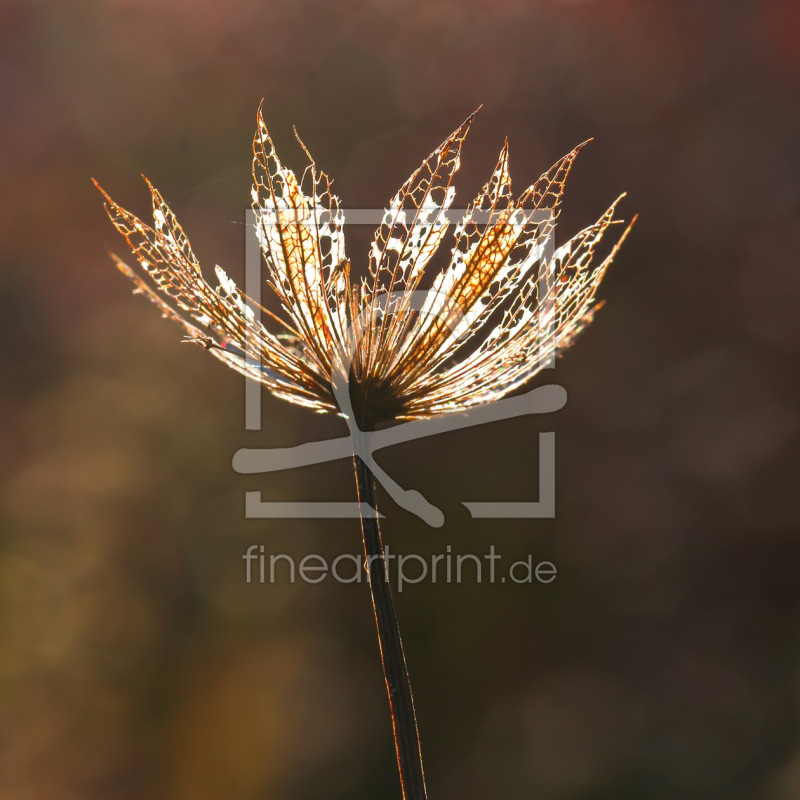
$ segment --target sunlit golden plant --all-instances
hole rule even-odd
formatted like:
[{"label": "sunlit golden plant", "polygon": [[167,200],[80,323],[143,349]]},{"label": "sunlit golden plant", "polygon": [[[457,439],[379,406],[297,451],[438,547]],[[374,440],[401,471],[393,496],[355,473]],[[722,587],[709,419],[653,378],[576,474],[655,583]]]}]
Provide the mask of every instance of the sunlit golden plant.
[{"label": "sunlit golden plant", "polygon": [[[107,213],[134,251],[138,264],[136,271],[115,256],[117,267],[170,318],[182,324],[188,341],[197,342],[234,369],[265,384],[277,396],[318,410],[348,413],[354,440],[380,421],[429,417],[497,400],[526,383],[592,319],[599,283],[631,226],[625,228],[604,258],[594,258],[604,235],[613,224],[617,200],[596,222],[553,251],[552,240],[565,180],[581,147],[569,152],[515,199],[511,192],[507,142],[489,179],[455,227],[455,237],[448,264],[421,293],[426,267],[446,236],[454,195],[453,180],[473,114],[418,167],[391,201],[370,247],[368,277],[353,281],[344,241],[345,217],[326,177],[301,143],[309,163],[300,179],[279,160],[259,109],[254,146],[252,199],[259,242],[267,267],[267,277],[283,312],[277,315],[253,304],[218,266],[216,289],[208,285],[183,231],[160,193],[151,184],[154,224],[150,226],[116,204],[104,191]],[[404,800],[427,800],[412,692],[392,599],[378,519],[362,513],[362,536],[390,709]],[[354,460],[359,502],[375,510],[375,481],[368,454],[354,442]],[[272,317],[273,331],[262,323],[256,312]],[[343,382],[348,391],[346,408],[338,400]]]},{"label": "sunlit golden plant", "polygon": [[[209,285],[183,231],[161,194],[151,185],[154,222],[152,228],[105,196],[108,215],[136,253],[137,271],[115,257],[118,268],[170,318],[182,324],[189,340],[200,344],[230,366],[264,383],[277,396],[321,411],[338,410],[330,379],[346,364],[355,412],[370,420],[425,417],[499,399],[528,381],[552,355],[563,350],[592,317],[598,285],[629,228],[625,229],[608,255],[595,265],[595,251],[614,220],[617,200],[602,216],[547,257],[565,183],[580,147],[568,153],[514,200],[511,189],[506,142],[491,177],[455,226],[455,239],[448,265],[436,276],[423,306],[413,308],[410,299],[421,285],[428,263],[448,233],[448,211],[454,199],[453,179],[473,114],[420,165],[390,202],[369,251],[369,278],[352,281],[344,236],[345,217],[325,175],[304,148],[309,162],[301,180],[279,160],[259,109],[254,145],[252,201],[269,284],[279,300],[283,316],[267,313],[278,326],[274,332],[257,319],[242,293],[220,267],[216,268],[218,287]],[[262,365],[256,369],[244,357],[245,352]]]}]

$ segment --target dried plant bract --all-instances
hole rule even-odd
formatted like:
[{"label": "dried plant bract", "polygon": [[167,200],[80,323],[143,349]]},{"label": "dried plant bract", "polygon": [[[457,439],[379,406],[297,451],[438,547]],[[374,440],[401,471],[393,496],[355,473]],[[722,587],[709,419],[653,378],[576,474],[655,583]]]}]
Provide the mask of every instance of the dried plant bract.
[{"label": "dried plant bract", "polygon": [[322,411],[338,410],[331,377],[346,371],[355,414],[366,427],[380,420],[421,418],[464,409],[500,398],[526,383],[552,355],[561,352],[593,316],[599,283],[631,226],[626,227],[604,258],[596,258],[597,247],[615,220],[617,199],[597,221],[554,250],[549,252],[565,182],[581,146],[571,151],[516,197],[512,195],[507,142],[489,179],[456,225],[449,263],[434,278],[423,303],[415,303],[428,264],[447,234],[461,149],[474,113],[435,150],[394,195],[371,242],[368,279],[351,280],[350,262],[345,251],[344,214],[329,182],[303,146],[309,164],[300,179],[280,161],[259,109],[254,145],[252,201],[269,284],[278,298],[282,313],[265,312],[269,325],[264,325],[233,281],[217,266],[217,288],[207,283],[184,232],[159,192],[148,181],[153,203],[153,226],[146,224],[105,195],[109,217],[129,243],[137,259],[137,270],[115,257],[118,268],[170,318],[182,324],[189,340],[200,344],[231,367],[265,384],[276,396]]}]

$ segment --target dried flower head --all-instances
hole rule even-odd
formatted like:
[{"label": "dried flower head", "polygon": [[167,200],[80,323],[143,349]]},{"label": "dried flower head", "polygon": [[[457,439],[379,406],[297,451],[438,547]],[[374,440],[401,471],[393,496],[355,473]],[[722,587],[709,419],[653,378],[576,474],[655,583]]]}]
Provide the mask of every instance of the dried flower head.
[{"label": "dried flower head", "polygon": [[464,409],[503,397],[525,383],[555,354],[564,349],[593,316],[597,286],[631,226],[625,228],[607,256],[594,265],[596,249],[614,220],[617,201],[593,224],[553,251],[548,245],[552,239],[565,181],[581,146],[564,156],[516,199],[512,198],[506,141],[492,175],[456,226],[450,261],[424,293],[420,289],[427,266],[449,229],[448,215],[454,196],[453,178],[474,113],[423,162],[392,199],[373,238],[369,255],[369,277],[353,282],[344,242],[344,215],[326,177],[301,143],[309,163],[300,179],[279,161],[259,108],[254,145],[252,201],[268,280],[280,303],[282,316],[260,309],[282,328],[280,334],[270,331],[254,314],[254,306],[218,266],[218,287],[210,287],[180,225],[159,192],[148,182],[153,202],[153,228],[116,204],[102,189],[110,219],[132,247],[141,269],[134,270],[114,256],[118,268],[169,317],[184,326],[188,340],[200,344],[229,366],[264,383],[276,396],[322,411],[337,410],[336,377],[347,380],[352,407],[362,430],[384,419],[419,418]]}]

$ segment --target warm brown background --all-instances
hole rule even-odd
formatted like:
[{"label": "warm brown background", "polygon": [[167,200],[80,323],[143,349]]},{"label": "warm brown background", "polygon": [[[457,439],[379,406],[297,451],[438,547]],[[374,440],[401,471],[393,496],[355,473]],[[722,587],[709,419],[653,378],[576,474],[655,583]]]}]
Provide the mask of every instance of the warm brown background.
[{"label": "warm brown background", "polygon": [[[384,500],[387,538],[399,552],[484,552],[492,542],[505,557],[551,558],[561,571],[553,586],[419,585],[404,592],[398,604],[416,690],[431,798],[538,800],[794,800],[800,792],[797,713],[798,352],[800,348],[800,11],[795,0],[744,2],[310,0],[5,2],[0,11],[0,156],[3,196],[0,212],[0,436],[0,796],[7,800],[349,800],[399,797],[366,585],[244,586],[241,552],[255,542],[274,552],[358,552],[356,523],[245,521],[243,491],[256,488],[275,499],[351,499],[354,481],[346,461],[259,479],[236,476],[229,463],[237,447],[288,444],[344,433],[344,425],[266,397],[263,432],[243,432],[243,381],[197,348],[179,344],[180,332],[130,291],[105,254],[123,249],[88,178],[96,176],[121,204],[147,213],[144,171],[171,201],[209,274],[217,262],[241,274],[250,144],[259,99],[285,160],[301,165],[290,127],[295,123],[347,206],[381,206],[425,155],[479,103],[485,104],[465,149],[457,202],[466,202],[486,177],[506,134],[518,190],[577,142],[594,135],[569,184],[561,237],[591,222],[622,189],[641,220],[602,289],[608,306],[557,367],[570,403],[550,421],[533,417],[396,448],[380,460],[402,485],[419,489],[447,512],[445,528],[431,530]],[[558,433],[558,515],[555,521],[473,522],[459,504],[463,499],[534,499],[536,432],[555,427]],[[364,231],[350,237],[356,263],[366,251]]]}]

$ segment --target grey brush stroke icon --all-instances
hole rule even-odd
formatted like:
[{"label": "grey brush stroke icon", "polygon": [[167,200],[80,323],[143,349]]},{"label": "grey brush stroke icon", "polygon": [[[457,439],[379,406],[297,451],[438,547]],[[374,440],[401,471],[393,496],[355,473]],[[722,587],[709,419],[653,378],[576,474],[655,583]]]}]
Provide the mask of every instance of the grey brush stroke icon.
[{"label": "grey brush stroke icon", "polygon": [[[502,399],[489,404],[478,406],[468,411],[408,422],[370,433],[370,448],[372,452],[388,447],[440,434],[532,414],[554,413],[564,407],[567,401],[567,393],[563,386],[555,383],[538,387],[518,396]],[[234,454],[233,463],[234,470],[241,474],[270,473],[354,457],[354,448],[352,438],[348,435],[334,439],[310,442],[287,448],[257,449],[241,448]]]},{"label": "grey brush stroke icon", "polygon": [[[233,467],[240,475],[274,472],[359,456],[368,458],[371,470],[376,466],[372,454],[377,450],[418,439],[498,421],[534,414],[552,413],[563,408],[567,400],[567,391],[559,384],[547,384],[518,396],[499,400],[464,412],[405,423],[361,437],[346,436],[331,440],[310,442],[288,448],[262,449],[241,448],[233,456]],[[539,471],[540,475],[540,498],[538,503],[486,503],[464,502],[474,517],[524,518],[553,516],[555,433],[540,433]],[[247,492],[248,517],[357,517],[366,509],[357,503],[316,503],[304,502],[273,504],[260,502],[260,492]],[[440,510],[430,504],[417,492],[403,490],[389,478],[379,467],[377,478],[396,502],[438,528],[444,520]],[[377,516],[371,507],[369,516]]]},{"label": "grey brush stroke icon", "polygon": [[[303,444],[295,447],[262,450],[240,449],[233,457],[233,469],[242,474],[273,472],[357,456],[363,460],[376,479],[399,506],[415,514],[435,528],[444,524],[444,514],[418,491],[401,487],[373,459],[374,452],[385,447],[454,430],[530,414],[550,413],[561,409],[567,401],[566,389],[556,384],[542,386],[516,397],[506,398],[462,412],[406,423],[381,431],[364,431],[358,427],[350,399],[348,377],[358,343],[353,330],[363,330],[365,319],[358,325],[353,322],[344,340],[350,349],[332,358],[331,385],[342,415],[348,424],[350,435],[337,439]],[[474,517],[553,517],[555,502],[555,433],[541,433],[539,457],[539,501],[515,503],[463,503]],[[363,503],[325,502],[266,502],[261,500],[261,492],[246,492],[246,517],[251,518],[329,518],[379,516],[375,510]],[[433,290],[417,290],[407,294],[403,292],[384,293],[374,298],[381,313],[421,311]],[[257,235],[248,235],[246,281],[246,295],[253,310],[256,314],[260,297],[259,275],[260,253]],[[260,395],[257,383],[248,381],[246,407],[247,428],[260,428]],[[444,295],[434,315],[442,317],[450,330],[454,331],[462,317],[459,308]],[[249,230],[270,223],[264,212],[248,213]],[[540,255],[544,263],[549,263],[553,253],[553,237],[548,235]],[[260,368],[256,354],[247,350],[245,360]],[[530,374],[554,364],[549,362],[536,364]]]}]

